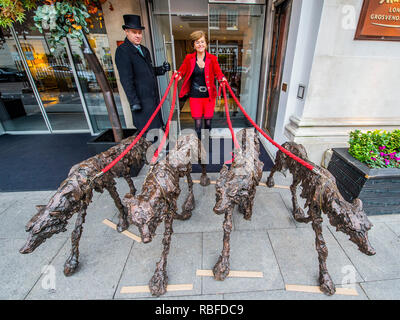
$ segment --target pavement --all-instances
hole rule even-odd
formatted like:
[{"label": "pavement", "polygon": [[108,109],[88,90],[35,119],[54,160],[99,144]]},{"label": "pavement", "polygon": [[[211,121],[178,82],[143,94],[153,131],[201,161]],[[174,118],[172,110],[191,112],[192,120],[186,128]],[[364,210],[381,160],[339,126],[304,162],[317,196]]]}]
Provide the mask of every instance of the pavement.
[{"label": "pavement", "polygon": [[[286,285],[318,286],[318,261],[315,246],[315,236],[311,226],[295,222],[290,211],[291,207],[290,192],[287,188],[291,182],[291,178],[278,173],[275,178],[278,189],[258,186],[252,220],[246,222],[236,209],[233,218],[234,225],[231,237],[231,270],[262,272],[263,278],[229,278],[222,282],[215,281],[212,277],[195,276],[198,269],[213,269],[222,248],[222,224],[225,217],[216,215],[212,210],[215,203],[215,184],[205,188],[195,183],[196,208],[191,219],[187,221],[174,221],[174,230],[167,266],[170,285],[191,284],[191,290],[170,291],[160,298],[153,298],[149,292],[121,293],[123,287],[147,285],[161,256],[163,224],[159,226],[156,236],[150,244],[139,243],[103,224],[104,218],[118,223],[118,212],[107,192],[101,194],[94,192],[93,201],[89,207],[80,244],[79,268],[73,276],[64,277],[63,266],[71,247],[70,237],[76,217],[71,218],[67,232],[55,235],[40,246],[33,253],[23,255],[18,252],[28,236],[23,227],[36,212],[35,206],[47,203],[55,191],[0,193],[0,299],[27,300],[78,299],[138,299],[251,300],[361,300],[400,299],[400,214],[369,217],[374,226],[369,233],[370,241],[378,253],[371,257],[362,254],[347,237],[330,226],[325,215],[323,230],[329,253],[327,264],[331,276],[337,287],[355,289],[354,295],[337,294],[330,297],[320,293],[295,292],[286,290]],[[118,179],[118,190],[121,196],[129,191],[125,181]],[[139,193],[144,179],[145,168],[134,181]],[[187,191],[186,182],[181,179],[182,199]],[[128,231],[138,235],[137,227],[131,226]],[[216,180],[218,174],[210,174],[211,180]],[[193,179],[198,179],[200,174],[193,174]],[[269,173],[264,173],[263,183]]]}]

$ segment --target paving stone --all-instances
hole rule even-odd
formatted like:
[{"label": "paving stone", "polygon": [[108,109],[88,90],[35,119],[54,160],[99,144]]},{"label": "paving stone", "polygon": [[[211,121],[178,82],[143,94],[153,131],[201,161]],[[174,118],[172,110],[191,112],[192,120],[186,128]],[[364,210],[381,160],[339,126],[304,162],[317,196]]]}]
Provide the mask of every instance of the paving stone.
[{"label": "paving stone", "polygon": [[371,300],[400,300],[400,279],[395,279],[393,280],[389,280],[369,282],[365,282],[360,284],[365,291],[368,296]]},{"label": "paving stone", "polygon": [[[213,209],[216,203],[215,196],[215,185],[211,185],[206,187],[203,187],[197,183],[193,185],[195,200],[195,208],[192,213],[192,217],[186,221],[174,220],[174,231],[178,233],[207,232],[217,231],[221,230],[224,219],[224,217],[214,213]],[[178,201],[178,206],[179,214],[182,210],[181,209],[188,193],[187,188],[187,183],[184,182],[181,186],[182,191]]]},{"label": "paving stone", "polygon": [[24,192],[0,193],[0,214],[4,214],[8,212],[13,212],[20,211],[26,213],[26,222],[37,212],[36,205],[45,204],[51,195],[51,191],[38,191],[36,192],[30,192],[32,193]]},{"label": "paving stone", "polygon": [[[276,185],[285,186],[290,186],[292,183],[292,176],[290,172],[288,171],[287,170],[286,176],[280,172],[276,172],[273,177]],[[261,181],[262,183],[266,183],[268,178],[270,174],[270,172],[263,172],[263,176]]]},{"label": "paving stone", "polygon": [[1,215],[2,221],[0,225],[0,238],[15,239],[23,239],[27,237],[27,234],[25,230],[25,227],[28,222],[37,212],[35,205],[38,204],[37,201],[30,200],[23,203],[18,202],[14,205],[9,208]]},{"label": "paving stone", "polygon": [[329,301],[334,300],[368,300],[368,298],[358,284],[356,284],[356,289],[358,293],[358,296],[349,296],[336,294],[332,296],[328,296],[324,294],[318,293],[310,293],[289,291],[283,290],[261,291],[253,291],[241,293],[224,294],[224,300],[325,300]]},{"label": "paving stone", "polygon": [[[289,212],[294,223],[297,228],[305,228],[310,227],[308,224],[302,223],[295,221],[292,215],[293,208],[292,201],[292,196],[290,190],[280,189],[278,191],[281,196],[283,203],[286,207]],[[303,209],[307,215],[307,209],[304,209],[304,205],[306,201],[306,200],[300,197],[300,195],[301,191],[300,186],[297,191],[297,200],[299,204],[299,207]],[[326,219],[325,220],[324,218],[324,224]]]},{"label": "paving stone", "polygon": [[[1,215],[2,219],[2,224],[0,224],[0,238],[19,239],[25,239],[28,235],[25,230],[26,225],[37,212],[36,205],[41,203],[46,205],[47,201],[39,201],[38,199],[31,198],[23,202],[19,201],[14,205],[9,208]],[[85,230],[84,233],[89,233],[93,234],[98,231],[98,227],[91,228],[91,221],[95,219],[95,213],[99,216],[98,212],[103,212],[103,209],[98,209],[102,207],[105,209],[110,206],[109,201],[104,201],[102,204],[101,201],[94,201],[89,207],[87,213],[86,222],[84,225]],[[73,230],[76,218],[76,213],[69,221],[67,228],[67,231],[53,236],[52,238],[69,237],[72,230]],[[99,226],[103,230],[99,233],[103,234],[106,230],[105,226],[100,223]],[[101,217],[99,217],[99,221],[102,222]],[[96,198],[100,199],[96,194]],[[112,212],[111,218],[114,214]],[[90,231],[92,229],[95,231]]]},{"label": "paving stone", "polygon": [[66,241],[66,239],[56,239],[45,246],[40,246],[32,254],[20,254],[19,249],[24,245],[24,240],[20,239],[0,239],[0,280],[1,286],[0,295],[0,299],[16,299],[21,300],[25,298],[25,297],[41,276],[42,268],[46,265],[50,264],[52,260]]},{"label": "paving stone", "polygon": [[13,205],[17,203],[16,202],[14,199],[4,199],[0,198],[0,216],[8,209]]},{"label": "paving stone", "polygon": [[286,228],[296,228],[293,218],[285,205],[281,196],[278,192],[269,193],[264,191],[264,187],[259,187],[258,186],[253,209],[252,221],[248,221],[244,219],[243,215],[238,212],[237,206],[235,209],[233,218],[235,230],[260,230]]},{"label": "paving stone", "polygon": [[[114,220],[118,222],[119,211],[115,205],[113,200],[106,190],[97,201],[93,201],[90,205],[87,210],[86,220],[84,226],[83,235],[90,237],[99,237],[108,235],[114,231],[104,224],[103,223],[104,219]],[[68,230],[68,234],[70,234],[74,228],[76,217],[74,217],[71,222]]]},{"label": "paving stone", "polygon": [[365,281],[371,281],[392,279],[399,278],[400,272],[400,239],[385,223],[376,223],[368,233],[368,236],[371,244],[377,252],[375,256],[368,256],[360,252],[355,244],[347,239],[349,238],[344,234],[339,232],[335,232],[334,235],[354,265],[363,277]]},{"label": "paving stone", "polygon": [[79,266],[75,274],[69,277],[64,276],[63,272],[64,268],[64,264],[70,253],[71,246],[68,240],[52,263],[55,269],[56,283],[56,290],[44,290],[41,285],[43,275],[27,297],[29,300],[76,299],[112,299],[119,279],[128,255],[131,249],[133,241],[127,238],[114,238],[106,237],[85,239],[82,237],[80,244]]},{"label": "paving stone", "polygon": [[373,224],[383,222],[400,222],[400,214],[384,214],[386,215],[382,215],[368,216],[369,219]]},{"label": "paving stone", "polygon": [[[172,237],[170,251],[167,260],[167,272],[169,280],[168,283],[173,285],[186,284],[193,284],[193,290],[189,291],[175,291],[167,292],[163,297],[169,297],[201,295],[201,279],[196,276],[196,270],[201,268],[201,259],[202,237],[201,233],[179,234],[174,233]],[[148,298],[152,297],[150,293],[120,294],[121,288],[127,286],[147,286],[154,273],[157,263],[160,259],[163,248],[162,242],[163,236],[157,235],[152,242],[147,244],[139,243],[135,243],[130,254],[114,297],[118,299],[137,298]]]},{"label": "paving stone", "polygon": [[[375,225],[369,234],[371,243],[377,251],[377,256],[369,257],[359,252],[355,244],[349,241],[347,236],[329,227],[328,218],[324,214],[324,235],[329,251],[327,266],[334,281],[339,288],[342,280],[350,270],[342,267],[356,267],[355,281],[359,296],[334,296],[284,291],[284,284],[318,285],[318,261],[315,246],[315,235],[310,225],[296,223],[291,216],[291,195],[289,190],[258,186],[253,221],[245,221],[235,208],[233,229],[231,243],[231,270],[263,271],[264,279],[247,279],[229,278],[223,282],[217,282],[211,277],[196,277],[196,269],[212,269],[218,258],[222,247],[222,225],[224,217],[215,215],[212,209],[215,204],[215,184],[205,188],[195,183],[196,208],[191,219],[184,222],[174,220],[174,232],[167,267],[170,284],[181,284],[194,283],[193,291],[170,292],[159,298],[152,297],[149,293],[137,294],[119,294],[122,286],[147,285],[161,256],[163,224],[157,230],[157,237],[149,244],[140,244],[102,224],[103,219],[109,219],[117,223],[119,213],[107,191],[102,194],[94,192],[93,201],[89,207],[80,246],[80,266],[76,274],[68,278],[63,275],[63,267],[71,248],[69,237],[74,227],[76,215],[69,221],[68,230],[49,239],[31,254],[23,255],[18,252],[27,237],[24,226],[36,212],[35,205],[46,204],[56,191],[0,193],[0,214],[2,221],[0,228],[0,280],[2,284],[0,291],[0,299],[54,299],[120,299],[191,300],[247,300],[290,299],[307,300],[387,299],[394,300],[400,298],[400,258],[398,254],[400,247],[400,214],[368,217]],[[43,289],[47,277],[41,274],[43,266],[48,265],[54,266],[56,273],[56,290]],[[290,174],[286,177],[279,173],[274,176],[277,185],[289,186],[293,180]],[[117,178],[117,188],[121,198],[130,190],[123,178]],[[139,193],[148,170],[148,165],[133,181]],[[187,193],[187,184],[181,179],[181,198],[177,201],[181,205]],[[209,173],[211,180],[215,181],[220,173]],[[192,179],[199,180],[201,173],[192,173]],[[265,172],[261,182],[266,183],[269,172]],[[136,226],[130,226],[130,231],[138,234]],[[301,206],[305,201],[298,197]]]},{"label": "paving stone", "polygon": [[[231,270],[238,271],[254,271],[263,272],[263,278],[228,278],[223,282],[214,280],[214,277],[202,277],[203,287],[203,294],[209,294],[239,292],[243,291],[256,290],[283,289],[284,285],[279,269],[266,232],[258,231],[232,231],[230,240],[231,249],[230,260]],[[216,233],[203,233],[203,262],[202,269],[212,270],[221,252],[222,248],[223,232]]]},{"label": "paving stone", "polygon": [[[213,210],[215,203],[215,185],[204,187],[197,183],[195,183],[193,187],[194,188],[195,202],[195,208],[192,213],[192,217],[186,221],[175,220],[173,226],[175,233],[212,232],[221,230],[224,217],[216,215]],[[183,177],[180,182],[181,193],[177,201],[179,214],[182,210],[182,206],[188,193],[188,185]],[[136,226],[130,225],[128,230],[134,234],[139,235],[139,232]],[[164,231],[163,227],[159,227],[155,234],[162,235]],[[118,224],[118,215],[114,215],[113,223]],[[193,178],[194,180],[200,178],[200,174],[194,173]],[[139,181],[137,188],[139,193],[141,189],[139,190],[138,186],[142,186],[143,182]],[[115,232],[110,230],[106,233]],[[117,187],[121,188],[124,186],[119,186]]]},{"label": "paving stone", "polygon": [[[280,190],[279,192],[282,197],[283,201],[285,205],[288,209],[292,217],[293,206],[292,203],[292,198],[290,190]],[[301,191],[301,190],[300,186],[297,190],[297,200],[299,204],[299,207],[303,209],[306,215],[308,211],[308,208],[304,209],[304,206],[306,202],[306,200],[300,197]],[[301,223],[294,220],[294,217],[293,220],[297,228],[311,228],[311,222],[307,224],[305,223]],[[329,219],[327,215],[323,213],[322,214],[323,222],[323,226],[326,227],[330,226]]]},{"label": "paving stone", "polygon": [[[118,178],[116,179],[117,185],[117,190],[122,200],[122,198],[126,195],[124,194],[130,193],[130,191],[129,186],[124,178]],[[132,180],[137,191],[137,195],[141,191],[145,177],[146,176],[141,176],[137,177],[133,177]]]},{"label": "paving stone", "polygon": [[0,201],[1,203],[3,199],[11,199],[15,201],[21,201],[19,202],[30,201],[45,201],[51,197],[51,195],[55,193],[55,191],[30,191],[28,192],[6,192],[0,193]]},{"label": "paving stone", "polygon": [[399,238],[400,236],[400,222],[387,222],[386,224]]},{"label": "paving stone", "polygon": [[[309,229],[305,228],[274,230],[268,231],[274,251],[284,278],[285,284],[300,285],[309,285],[314,286],[319,285],[319,274],[318,255],[315,246],[315,234],[311,227]],[[328,229],[323,227],[323,235],[327,245],[328,250],[327,267],[334,283],[338,285],[342,284],[342,280],[348,278],[349,269],[355,271],[351,262],[346,255]],[[352,283],[364,281],[356,271]]]}]

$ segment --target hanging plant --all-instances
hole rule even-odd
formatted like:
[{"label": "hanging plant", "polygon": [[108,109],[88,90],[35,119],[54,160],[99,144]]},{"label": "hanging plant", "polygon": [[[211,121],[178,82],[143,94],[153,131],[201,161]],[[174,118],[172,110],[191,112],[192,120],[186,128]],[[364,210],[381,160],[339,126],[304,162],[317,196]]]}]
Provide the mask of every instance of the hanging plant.
[{"label": "hanging plant", "polygon": [[61,42],[64,37],[67,37],[71,39],[76,39],[81,42],[81,30],[87,33],[89,32],[86,19],[90,17],[86,7],[83,3],[72,5],[70,2],[64,1],[44,5],[37,8],[34,18],[35,25],[41,33],[48,31],[50,34],[49,43],[51,48],[49,49],[53,51],[57,44]]},{"label": "hanging plant", "polygon": [[101,5],[108,0],[15,0],[0,0],[0,27],[6,28],[11,26],[15,22],[23,23],[26,17],[26,11],[37,7],[34,19],[35,25],[41,33],[46,32],[50,32],[50,44],[53,46],[57,45],[63,37],[67,36],[72,39],[76,39],[81,40],[81,31],[89,32],[88,25],[93,25],[90,16],[98,13],[101,27],[102,15],[99,11]]}]

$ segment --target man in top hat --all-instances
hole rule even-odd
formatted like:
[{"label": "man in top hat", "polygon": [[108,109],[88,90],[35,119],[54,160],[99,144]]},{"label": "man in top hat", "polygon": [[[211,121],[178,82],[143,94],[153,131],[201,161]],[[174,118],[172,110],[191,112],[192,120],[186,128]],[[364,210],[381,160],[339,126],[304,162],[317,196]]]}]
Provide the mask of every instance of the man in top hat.
[{"label": "man in top hat", "polygon": [[[166,61],[161,67],[153,67],[150,53],[148,49],[141,44],[143,36],[142,31],[144,28],[141,24],[140,16],[134,15],[124,15],[124,25],[121,27],[124,29],[126,36],[124,43],[119,46],[116,51],[115,59],[119,74],[121,83],[128,99],[131,109],[134,124],[139,131],[142,130],[158,105],[160,101],[156,76],[164,75],[168,71],[170,71],[170,64]],[[162,128],[164,124],[162,120],[161,110],[154,119],[149,129]]]}]

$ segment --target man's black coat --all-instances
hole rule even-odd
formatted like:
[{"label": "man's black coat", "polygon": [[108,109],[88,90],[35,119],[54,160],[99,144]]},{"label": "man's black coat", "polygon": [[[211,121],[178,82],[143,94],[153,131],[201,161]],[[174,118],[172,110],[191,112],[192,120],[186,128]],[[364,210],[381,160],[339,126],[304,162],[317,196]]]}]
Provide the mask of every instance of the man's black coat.
[{"label": "man's black coat", "polygon": [[[116,51],[115,59],[119,74],[121,83],[123,87],[131,107],[136,104],[142,105],[142,111],[132,111],[132,115],[134,124],[139,131],[144,127],[158,105],[160,101],[156,77],[165,74],[164,67],[153,67],[149,50],[145,46],[140,46],[144,55],[144,58],[137,48],[126,38],[123,44],[118,47]],[[163,125],[161,109],[148,129],[161,128]]]}]

